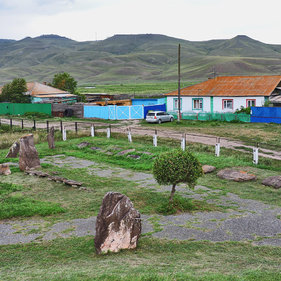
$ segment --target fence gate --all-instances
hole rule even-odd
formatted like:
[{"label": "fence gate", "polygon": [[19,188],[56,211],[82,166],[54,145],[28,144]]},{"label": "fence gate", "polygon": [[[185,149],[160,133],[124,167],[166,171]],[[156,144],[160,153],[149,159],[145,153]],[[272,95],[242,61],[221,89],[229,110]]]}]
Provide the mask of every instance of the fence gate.
[{"label": "fence gate", "polygon": [[114,120],[116,120],[116,106],[108,106],[109,112],[109,119]]},{"label": "fence gate", "polygon": [[115,109],[117,109],[116,112],[116,119],[130,119],[130,106],[119,106]]},{"label": "fence gate", "polygon": [[130,116],[131,114],[131,119],[143,119],[143,108],[145,108],[141,105],[134,105],[136,106],[131,106],[130,108],[131,112]]}]

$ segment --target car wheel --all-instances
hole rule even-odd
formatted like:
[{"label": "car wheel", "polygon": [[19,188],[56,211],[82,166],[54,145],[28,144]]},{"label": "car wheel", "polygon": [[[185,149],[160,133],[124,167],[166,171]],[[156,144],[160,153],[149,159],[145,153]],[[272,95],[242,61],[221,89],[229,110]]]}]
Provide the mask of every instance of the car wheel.
[{"label": "car wheel", "polygon": [[174,120],[174,118],[172,116],[170,119],[170,122],[173,122]]},{"label": "car wheel", "polygon": [[158,124],[161,124],[162,122],[162,120],[160,118],[158,121]]}]

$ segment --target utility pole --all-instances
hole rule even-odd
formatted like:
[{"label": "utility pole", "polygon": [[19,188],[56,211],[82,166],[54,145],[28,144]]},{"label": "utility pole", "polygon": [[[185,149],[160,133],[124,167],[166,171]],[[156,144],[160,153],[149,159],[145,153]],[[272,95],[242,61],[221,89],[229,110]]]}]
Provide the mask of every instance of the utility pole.
[{"label": "utility pole", "polygon": [[181,112],[180,110],[181,106],[180,91],[180,50],[181,46],[179,43],[178,50],[178,116],[177,121],[179,122],[181,119]]}]

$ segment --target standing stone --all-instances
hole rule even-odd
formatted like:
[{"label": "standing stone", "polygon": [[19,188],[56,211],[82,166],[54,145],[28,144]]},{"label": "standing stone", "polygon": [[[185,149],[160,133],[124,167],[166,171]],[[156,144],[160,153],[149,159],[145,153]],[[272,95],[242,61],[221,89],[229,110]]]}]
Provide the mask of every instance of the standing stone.
[{"label": "standing stone", "polygon": [[36,149],[34,145],[34,141],[32,133],[20,138],[19,163],[19,168],[23,171],[38,167],[40,166],[40,161],[37,150]]},{"label": "standing stone", "polygon": [[10,169],[8,164],[0,164],[0,175],[10,175],[11,173]]},{"label": "standing stone", "polygon": [[50,131],[47,136],[47,138],[48,144],[50,149],[54,149],[55,147],[55,142],[54,133],[55,131],[53,126],[52,128],[51,126]]},{"label": "standing stone", "polygon": [[105,196],[103,200],[101,208],[97,217],[96,226],[95,246],[97,254],[106,253],[109,251],[113,252],[117,252],[121,249],[131,249],[136,248],[139,237],[141,233],[141,224],[140,213],[134,208],[132,203],[128,197],[122,194],[114,192],[108,192]]},{"label": "standing stone", "polygon": [[6,158],[17,158],[20,148],[20,146],[19,141],[15,141],[17,142],[14,142],[12,146],[11,146],[7,155],[6,154]]}]

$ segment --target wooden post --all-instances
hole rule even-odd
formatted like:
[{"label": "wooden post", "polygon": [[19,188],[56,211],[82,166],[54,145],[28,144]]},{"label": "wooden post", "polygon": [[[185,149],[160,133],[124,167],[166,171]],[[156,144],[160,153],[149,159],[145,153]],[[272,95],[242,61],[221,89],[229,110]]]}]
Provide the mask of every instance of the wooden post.
[{"label": "wooden post", "polygon": [[258,145],[254,148],[253,149],[253,163],[257,165],[259,160],[259,144],[256,144]]},{"label": "wooden post", "polygon": [[110,138],[111,136],[111,127],[109,124],[109,127],[107,129],[107,138]]},{"label": "wooden post", "polygon": [[10,128],[12,129],[13,124],[12,123],[12,119],[10,119]]},{"label": "wooden post", "polygon": [[78,125],[76,121],[75,123],[75,132],[77,135],[78,131]]},{"label": "wooden post", "polygon": [[1,125],[1,118],[0,120],[0,127]]},{"label": "wooden post", "polygon": [[34,123],[33,129],[36,131],[36,120],[34,118],[33,122],[34,120],[33,124]]},{"label": "wooden post", "polygon": [[219,157],[220,155],[220,138],[218,138],[216,139],[215,152],[215,156]]},{"label": "wooden post", "polygon": [[62,134],[63,132],[63,124],[61,120],[60,122],[60,128]]},{"label": "wooden post", "polygon": [[153,144],[156,148],[157,146],[157,130],[155,130],[155,133],[153,137]]},{"label": "wooden post", "polygon": [[66,133],[66,129],[67,128],[63,127],[63,134],[62,132],[63,141],[66,141],[67,137]]},{"label": "wooden post", "polygon": [[91,127],[91,136],[94,137],[95,137],[95,128],[93,124]]},{"label": "wooden post", "polygon": [[131,142],[132,142],[132,137],[130,127],[128,130],[128,141]]},{"label": "wooden post", "polygon": [[46,124],[46,128],[48,134],[49,131],[49,121],[47,119]]},{"label": "wooden post", "polygon": [[186,148],[186,134],[183,134],[182,137],[181,144],[181,148],[184,152]]},{"label": "wooden post", "polygon": [[21,119],[21,128],[24,129],[24,121],[25,120]]}]

